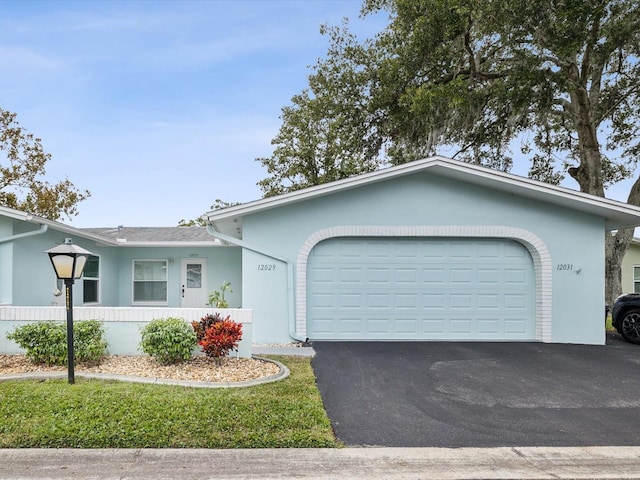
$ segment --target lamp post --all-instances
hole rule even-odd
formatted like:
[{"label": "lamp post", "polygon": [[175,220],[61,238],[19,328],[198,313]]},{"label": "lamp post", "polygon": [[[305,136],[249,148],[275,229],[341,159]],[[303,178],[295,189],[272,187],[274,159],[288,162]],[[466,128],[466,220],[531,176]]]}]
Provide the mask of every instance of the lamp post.
[{"label": "lamp post", "polygon": [[64,244],[55,247],[46,251],[50,259],[58,279],[64,280],[66,293],[67,331],[67,348],[68,384],[74,384],[74,351],[73,328],[73,308],[72,287],[75,279],[79,279],[82,276],[86,261],[91,252],[73,244],[71,238],[66,238]]}]

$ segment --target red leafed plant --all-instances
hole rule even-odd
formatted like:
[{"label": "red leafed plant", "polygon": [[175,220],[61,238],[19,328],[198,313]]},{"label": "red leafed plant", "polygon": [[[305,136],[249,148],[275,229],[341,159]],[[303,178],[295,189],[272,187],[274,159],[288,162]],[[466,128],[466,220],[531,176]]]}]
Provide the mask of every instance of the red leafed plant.
[{"label": "red leafed plant", "polygon": [[239,341],[242,339],[242,325],[233,321],[228,315],[224,320],[217,314],[214,316],[208,315],[199,322],[191,322],[198,337],[198,343],[204,353],[208,356],[216,359],[217,363],[221,363],[224,357],[228,355],[229,351],[237,349]]},{"label": "red leafed plant", "polygon": [[[192,321],[191,323],[197,337],[198,343],[203,340],[205,336],[206,330],[214,324],[225,320],[221,317],[220,313],[216,312],[215,314],[208,314],[203,317],[198,321]],[[226,318],[229,319],[229,317]]]}]

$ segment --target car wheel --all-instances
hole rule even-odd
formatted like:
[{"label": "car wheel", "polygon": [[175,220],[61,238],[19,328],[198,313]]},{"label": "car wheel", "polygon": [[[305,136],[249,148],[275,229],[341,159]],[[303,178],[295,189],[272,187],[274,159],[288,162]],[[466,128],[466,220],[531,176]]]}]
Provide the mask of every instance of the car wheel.
[{"label": "car wheel", "polygon": [[625,314],[620,323],[620,332],[624,339],[629,342],[636,344],[640,344],[640,310],[631,310]]}]

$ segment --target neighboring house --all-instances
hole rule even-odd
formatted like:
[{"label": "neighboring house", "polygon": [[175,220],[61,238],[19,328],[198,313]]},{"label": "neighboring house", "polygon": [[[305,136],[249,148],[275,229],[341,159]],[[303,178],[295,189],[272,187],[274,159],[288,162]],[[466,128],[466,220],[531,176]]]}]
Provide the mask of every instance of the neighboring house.
[{"label": "neighboring house", "polygon": [[16,349],[3,335],[18,322],[50,319],[53,311],[63,319],[61,290],[45,251],[69,238],[94,254],[74,288],[75,317],[108,318],[111,353],[136,351],[137,335],[130,326],[151,315],[195,317],[203,313],[208,293],[229,280],[234,292],[227,296],[235,317],[246,319],[249,343],[289,342],[293,340],[392,341],[529,341],[604,344],[604,231],[640,225],[640,208],[441,157],[435,157],[208,213],[209,227],[78,229],[0,206],[0,353]]},{"label": "neighboring house", "polygon": [[633,238],[628,250],[623,258],[621,271],[622,281],[622,287],[623,293],[640,293],[640,238]]}]

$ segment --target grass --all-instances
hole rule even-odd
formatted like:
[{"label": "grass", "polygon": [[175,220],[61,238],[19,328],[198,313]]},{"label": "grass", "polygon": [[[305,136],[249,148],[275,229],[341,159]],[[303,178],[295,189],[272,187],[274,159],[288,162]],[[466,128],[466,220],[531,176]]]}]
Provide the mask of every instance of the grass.
[{"label": "grass", "polygon": [[612,322],[612,318],[611,314],[608,314],[605,321],[605,330],[608,332],[615,332],[616,330],[613,326]]},{"label": "grass", "polygon": [[291,376],[282,381],[246,388],[222,389],[204,389],[107,381],[77,379],[74,386],[63,380],[32,381],[28,380],[0,382],[0,448],[263,448],[286,447],[339,447],[340,443],[335,438],[316,386],[309,358],[278,357],[291,371]]}]

